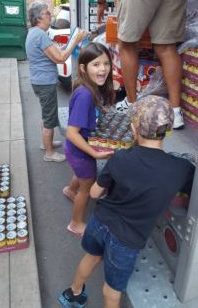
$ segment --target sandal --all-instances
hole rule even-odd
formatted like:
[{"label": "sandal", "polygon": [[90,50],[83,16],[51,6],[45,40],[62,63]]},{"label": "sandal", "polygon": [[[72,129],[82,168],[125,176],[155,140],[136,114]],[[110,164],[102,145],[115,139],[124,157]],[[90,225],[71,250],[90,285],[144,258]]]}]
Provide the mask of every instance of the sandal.
[{"label": "sandal", "polygon": [[68,231],[74,235],[81,238],[83,237],[84,231],[82,232],[80,232],[74,229],[76,228],[70,223],[67,227],[67,231]]},{"label": "sandal", "polygon": [[72,192],[69,188],[69,186],[65,186],[62,191],[65,196],[71,201],[73,202],[75,197],[75,193]]}]

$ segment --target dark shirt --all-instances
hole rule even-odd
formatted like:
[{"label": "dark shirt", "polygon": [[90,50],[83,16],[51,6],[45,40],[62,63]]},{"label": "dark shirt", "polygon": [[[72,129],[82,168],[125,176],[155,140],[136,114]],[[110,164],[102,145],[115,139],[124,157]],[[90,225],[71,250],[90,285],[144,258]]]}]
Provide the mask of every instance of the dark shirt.
[{"label": "dark shirt", "polygon": [[177,192],[181,191],[190,194],[191,190],[194,172],[195,168],[188,160],[170,155],[159,149],[148,148],[148,147],[137,146],[131,149],[119,151],[109,160],[99,176],[97,180],[98,185],[108,189],[108,193],[106,197],[98,199],[95,211],[95,214],[99,220],[108,226],[111,231],[118,239],[131,248],[143,248],[147,240],[150,235],[158,217],[170,204],[170,202]]}]

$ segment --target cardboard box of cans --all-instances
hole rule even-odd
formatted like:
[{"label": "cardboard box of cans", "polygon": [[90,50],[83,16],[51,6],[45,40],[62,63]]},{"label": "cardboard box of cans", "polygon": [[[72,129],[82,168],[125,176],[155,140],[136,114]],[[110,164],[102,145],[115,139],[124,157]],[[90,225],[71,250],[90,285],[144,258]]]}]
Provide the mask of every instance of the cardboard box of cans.
[{"label": "cardboard box of cans", "polygon": [[0,198],[5,198],[9,197],[10,193],[10,178],[11,180],[10,173],[10,168],[9,164],[5,163],[6,164],[0,164]]},{"label": "cardboard box of cans", "polygon": [[130,123],[130,118],[129,114],[117,113],[112,107],[108,112],[104,113],[100,112],[97,123],[96,131],[92,133],[87,142],[98,151],[103,151],[111,149],[112,150],[127,149],[133,146],[133,142],[134,144]]},{"label": "cardboard box of cans", "polygon": [[183,60],[183,70],[182,91],[182,95],[181,95],[183,111],[185,118],[186,121],[190,124],[196,127],[198,127],[198,48],[188,48],[182,56]]},{"label": "cardboard box of cans", "polygon": [[27,248],[29,244],[28,221],[27,209],[26,204],[25,197],[22,194],[16,197],[0,198],[0,252],[7,252],[20,249]]}]

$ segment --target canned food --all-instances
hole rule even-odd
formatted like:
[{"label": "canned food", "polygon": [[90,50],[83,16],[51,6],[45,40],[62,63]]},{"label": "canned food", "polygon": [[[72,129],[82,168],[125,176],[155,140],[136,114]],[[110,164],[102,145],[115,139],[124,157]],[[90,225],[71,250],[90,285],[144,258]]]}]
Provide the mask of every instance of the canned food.
[{"label": "canned food", "polygon": [[6,244],[5,233],[0,233],[0,248],[4,247]]},{"label": "canned food", "polygon": [[27,216],[25,215],[19,215],[17,218],[18,223],[19,222],[22,221],[26,221],[27,220]]},{"label": "canned food", "polygon": [[20,208],[18,209],[17,210],[17,215],[22,215],[26,214],[26,209],[24,208]]},{"label": "canned food", "polygon": [[3,181],[5,182],[1,182],[0,185],[1,187],[8,186],[9,186],[9,182],[7,181]]},{"label": "canned food", "polygon": [[15,203],[16,199],[13,197],[9,197],[7,200],[8,203]]},{"label": "canned food", "polygon": [[5,223],[5,219],[6,218],[2,217],[0,219],[0,225],[6,224]]},{"label": "canned food", "polygon": [[16,230],[16,224],[15,223],[11,223],[7,225],[6,228],[7,231],[12,231]]},{"label": "canned food", "polygon": [[25,221],[21,221],[17,223],[17,229],[26,229],[27,227],[27,222]]},{"label": "canned food", "polygon": [[16,208],[16,204],[14,203],[10,203],[7,205],[7,209],[10,210],[11,210]]},{"label": "canned food", "polygon": [[28,238],[28,231],[26,229],[22,229],[18,231],[17,234],[17,242],[19,243],[23,243],[27,242]]},{"label": "canned food", "polygon": [[5,225],[0,225],[0,233],[3,233],[5,230]]},{"label": "canned food", "polygon": [[4,205],[6,204],[0,204],[0,211],[4,211],[6,206]]},{"label": "canned food", "polygon": [[9,194],[9,187],[7,186],[2,186],[4,187],[0,187],[0,196],[3,197],[7,197]]},{"label": "canned food", "polygon": [[2,172],[1,175],[1,177],[9,177],[9,172]]},{"label": "canned food", "polygon": [[8,246],[15,245],[17,241],[16,240],[16,231],[9,231],[6,235],[6,241]]},{"label": "canned food", "polygon": [[11,209],[7,211],[7,216],[15,216],[16,214],[16,210],[12,209]]},{"label": "canned food", "polygon": [[6,221],[7,223],[8,224],[17,222],[16,221],[16,216],[11,216],[7,217]]},{"label": "canned food", "polygon": [[20,202],[18,203],[17,204],[17,209],[24,208],[25,208],[26,204],[24,202]]},{"label": "canned food", "polygon": [[2,182],[6,181],[4,182],[9,182],[10,180],[10,178],[8,177],[2,177],[1,180]]},{"label": "canned food", "polygon": [[0,211],[0,218],[6,217],[5,216],[5,211],[3,210],[4,211]]},{"label": "canned food", "polygon": [[25,197],[23,195],[19,195],[16,199],[17,204],[18,203],[23,202],[25,201]]},{"label": "canned food", "polygon": [[5,172],[9,173],[10,171],[11,170],[7,167],[3,167],[1,170],[2,173],[6,173]]},{"label": "canned food", "polygon": [[5,163],[1,165],[2,170],[4,168],[10,168],[9,165],[10,164]]},{"label": "canned food", "polygon": [[6,201],[6,199],[4,198],[0,198],[0,204],[4,204]]}]

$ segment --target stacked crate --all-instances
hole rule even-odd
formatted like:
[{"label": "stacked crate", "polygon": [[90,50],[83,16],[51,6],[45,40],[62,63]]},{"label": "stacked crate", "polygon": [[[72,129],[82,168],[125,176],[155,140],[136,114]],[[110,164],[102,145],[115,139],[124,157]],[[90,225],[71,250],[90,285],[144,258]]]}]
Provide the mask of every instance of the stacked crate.
[{"label": "stacked crate", "polygon": [[182,93],[181,97],[182,101],[182,106],[185,119],[187,122],[196,127],[198,127],[198,48],[189,48],[184,52],[182,56],[183,60],[183,70],[182,89]]}]

